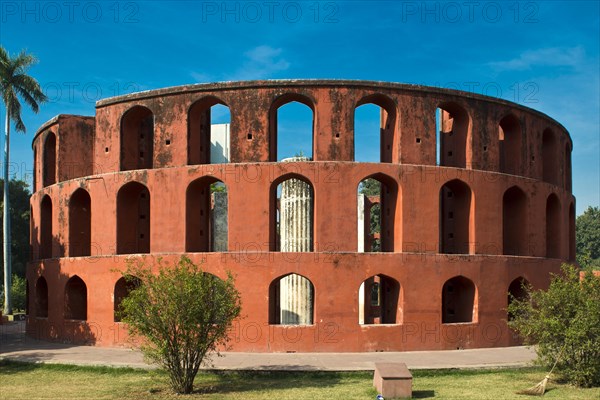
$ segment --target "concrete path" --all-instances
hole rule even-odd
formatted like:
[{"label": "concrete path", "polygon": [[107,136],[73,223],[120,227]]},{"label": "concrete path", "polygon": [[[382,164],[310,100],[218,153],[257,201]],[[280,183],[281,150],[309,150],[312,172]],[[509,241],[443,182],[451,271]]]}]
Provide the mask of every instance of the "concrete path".
[{"label": "concrete path", "polygon": [[[223,353],[223,357],[215,357],[213,369],[224,370],[346,371],[373,371],[375,362],[404,362],[411,369],[480,368],[508,367],[529,365],[535,358],[535,350],[525,347],[508,347],[504,348],[438,351],[358,353]],[[153,368],[145,363],[140,351],[123,348],[102,348],[90,346],[78,346],[40,341],[32,339],[24,335],[24,322],[0,325],[0,358],[32,362],[54,363],[84,365],[101,365],[121,367]]]}]

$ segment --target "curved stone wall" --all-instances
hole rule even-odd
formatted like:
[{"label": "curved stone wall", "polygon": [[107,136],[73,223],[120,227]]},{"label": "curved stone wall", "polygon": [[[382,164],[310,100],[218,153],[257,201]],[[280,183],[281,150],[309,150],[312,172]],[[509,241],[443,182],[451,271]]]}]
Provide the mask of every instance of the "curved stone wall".
[{"label": "curved stone wall", "polygon": [[[33,335],[48,339],[114,346],[131,342],[122,323],[115,320],[114,311],[127,289],[119,278],[127,259],[142,257],[173,262],[184,254],[218,277],[232,270],[242,297],[244,317],[231,332],[233,351],[384,351],[494,347],[518,343],[506,326],[508,291],[519,297],[521,280],[540,288],[548,285],[550,272],[557,272],[562,261],[574,259],[574,199],[571,193],[571,139],[563,126],[542,113],[509,102],[463,92],[399,84],[356,81],[259,81],[185,86],[138,93],[97,102],[95,117],[60,115],[43,125],[34,137],[35,181],[31,204],[32,261],[28,268],[29,309],[28,330]],[[294,100],[308,106],[313,112],[312,160],[277,162],[277,108]],[[310,221],[311,241],[295,252],[281,252],[279,186],[301,183]],[[381,107],[380,163],[354,162],[354,109],[369,102]],[[381,252],[364,252],[356,188],[368,177],[381,183]],[[216,104],[228,105],[231,114],[229,163],[210,164],[210,107]],[[282,292],[305,293],[304,301],[288,308],[302,309],[302,318],[284,316]],[[227,216],[214,221],[218,206]],[[215,196],[215,182],[227,189]],[[216,240],[217,232],[226,232],[226,240]]]}]

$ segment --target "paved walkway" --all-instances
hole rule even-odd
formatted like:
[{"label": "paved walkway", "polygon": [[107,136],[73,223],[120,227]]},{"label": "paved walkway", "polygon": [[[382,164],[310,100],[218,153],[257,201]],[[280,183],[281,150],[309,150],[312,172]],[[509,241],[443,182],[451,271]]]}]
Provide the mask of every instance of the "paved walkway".
[{"label": "paved walkway", "polygon": [[[338,371],[373,371],[375,362],[405,362],[410,369],[425,369],[503,367],[522,366],[530,364],[535,357],[534,350],[526,347],[506,347],[506,348],[436,351],[357,353],[226,353],[222,357],[215,358],[213,368],[220,370],[237,370]],[[0,325],[0,358],[33,362],[85,365],[104,365],[122,367],[153,368],[144,362],[141,353],[136,350],[121,348],[102,348],[90,346],[78,346],[40,341],[24,336],[24,322]]]}]

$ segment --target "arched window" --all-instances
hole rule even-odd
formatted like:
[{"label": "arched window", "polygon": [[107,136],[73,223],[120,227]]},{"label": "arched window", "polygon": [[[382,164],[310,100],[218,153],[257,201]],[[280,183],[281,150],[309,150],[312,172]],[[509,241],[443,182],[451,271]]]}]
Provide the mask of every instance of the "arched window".
[{"label": "arched window", "polygon": [[230,161],[230,123],[231,119],[229,107],[221,100],[215,97],[210,96],[199,100],[192,104],[188,112],[188,165],[226,163]]},{"label": "arched window", "polygon": [[565,175],[564,179],[565,183],[565,189],[569,192],[573,191],[572,190],[572,185],[571,154],[572,152],[571,147],[569,143],[568,142],[565,146],[565,155],[564,159],[565,165]]},{"label": "arched window", "polygon": [[270,201],[270,243],[271,251],[292,252],[313,252],[313,222],[314,192],[312,184],[304,177],[294,174],[279,177],[271,186]]},{"label": "arched window", "polygon": [[37,280],[35,290],[36,298],[35,296],[36,317],[43,318],[48,318],[48,286],[46,281],[44,277],[39,277]]},{"label": "arched window", "polygon": [[69,202],[69,257],[89,256],[91,253],[91,200],[89,194],[85,189],[79,188],[72,195]]},{"label": "arched window", "polygon": [[130,292],[139,286],[141,282],[137,277],[130,276],[126,277],[121,277],[116,283],[114,289],[114,322],[120,322],[121,320],[119,313],[121,310],[121,304],[124,298],[128,296]]},{"label": "arched window", "polygon": [[119,191],[117,195],[117,254],[125,254],[150,253],[150,231],[151,227],[150,200],[150,194],[146,186],[137,182],[130,182],[123,186]]},{"label": "arched window", "polygon": [[27,278],[25,281],[25,292],[26,290],[25,297],[25,314],[28,315],[30,314],[30,290],[29,281]]},{"label": "arched window", "polygon": [[359,292],[359,324],[395,324],[400,323],[401,311],[399,308],[400,292],[400,284],[393,278],[381,274],[373,276],[367,279],[360,285]]},{"label": "arched window", "polygon": [[462,181],[456,179],[444,184],[440,190],[440,207],[439,211],[440,221],[440,252],[450,254],[469,254],[470,250],[470,242],[473,242],[471,225],[474,212],[472,209],[472,192],[469,186]]},{"label": "arched window", "polygon": [[[524,277],[520,277],[513,280],[509,286],[508,291],[508,296],[507,303],[508,305],[512,304],[515,300],[522,301],[528,298],[527,288],[530,284]],[[514,315],[508,313],[508,321],[514,320]]]},{"label": "arched window", "polygon": [[561,207],[560,202],[556,195],[553,193],[548,196],[546,204],[546,258],[560,258],[561,254],[561,235],[562,233],[560,220],[561,216]]},{"label": "arched window", "polygon": [[227,187],[223,182],[211,177],[202,177],[189,184],[186,193],[186,252],[220,252],[228,250],[228,200]]},{"label": "arched window", "polygon": [[442,290],[442,323],[465,323],[476,322],[476,313],[475,309],[476,305],[476,288],[473,282],[469,279],[463,276],[457,276],[446,281]]},{"label": "arched window", "polygon": [[398,193],[398,185],[393,179],[386,175],[382,174],[375,174],[361,181],[358,186],[358,198],[357,202],[358,222],[358,252],[393,252],[395,247]]},{"label": "arched window", "polygon": [[271,106],[269,113],[269,143],[270,161],[280,161],[292,157],[305,157],[309,160],[314,160],[313,149],[315,118],[315,107],[313,101],[305,96],[297,94],[286,94],[277,98]]},{"label": "arched window", "polygon": [[500,172],[515,175],[519,175],[521,171],[521,165],[522,139],[521,126],[518,119],[512,115],[508,115],[499,122],[499,150]]},{"label": "arched window", "polygon": [[36,236],[37,232],[37,229],[33,228],[37,225],[36,224],[33,212],[33,208],[30,204],[29,225],[29,229],[30,227],[29,234],[29,254],[30,260],[33,260],[41,257],[37,256],[39,255],[34,254],[34,248],[33,244],[38,240]]},{"label": "arched window", "polygon": [[542,143],[543,169],[543,180],[554,185],[558,185],[558,176],[559,164],[558,166],[559,157],[557,144],[557,140],[554,133],[550,129],[546,129],[543,133]]},{"label": "arched window", "polygon": [[53,230],[52,226],[53,222],[53,209],[51,197],[47,195],[45,195],[42,200],[40,208],[41,217],[40,222],[40,244],[39,255],[40,259],[52,258],[53,254],[52,255],[53,242]]},{"label": "arched window", "polygon": [[314,298],[315,296],[313,284],[309,279],[297,274],[289,274],[275,280],[270,284],[269,291],[269,324],[294,325],[312,325],[314,318]]},{"label": "arched window", "polygon": [[65,288],[65,319],[72,320],[87,320],[87,288],[82,279],[77,276],[73,276],[68,281]]},{"label": "arched window", "polygon": [[154,116],[151,110],[142,106],[135,106],[127,111],[123,116],[121,120],[121,125],[120,148],[121,171],[140,169],[151,169],[153,165],[154,129]]},{"label": "arched window", "polygon": [[38,154],[37,149],[37,145],[34,145],[33,148],[33,177],[32,175],[33,181],[32,190],[34,194],[38,189],[37,184],[39,181],[38,177],[38,173],[37,169],[38,165],[37,154]]},{"label": "arched window", "polygon": [[463,168],[467,168],[467,143],[469,132],[470,119],[468,114],[464,108],[454,103],[444,103],[439,106],[436,114],[438,158],[437,159],[438,165],[445,166]]},{"label": "arched window", "polygon": [[572,202],[569,207],[569,230],[568,234],[569,240],[569,260],[573,262],[576,258],[576,230],[575,223],[576,219],[575,214],[575,208]]},{"label": "arched window", "polygon": [[394,146],[396,138],[396,131],[395,133],[397,115],[395,102],[386,96],[379,94],[374,94],[366,97],[360,100],[355,108],[354,121],[354,160],[361,162],[381,162],[390,163],[394,161]]},{"label": "arched window", "polygon": [[57,182],[56,175],[56,135],[52,132],[48,132],[48,133],[44,142],[43,155],[43,187],[49,186]]},{"label": "arched window", "polygon": [[517,186],[513,186],[505,191],[503,198],[503,254],[508,255],[527,255],[529,247],[528,238],[528,202],[526,194]]}]

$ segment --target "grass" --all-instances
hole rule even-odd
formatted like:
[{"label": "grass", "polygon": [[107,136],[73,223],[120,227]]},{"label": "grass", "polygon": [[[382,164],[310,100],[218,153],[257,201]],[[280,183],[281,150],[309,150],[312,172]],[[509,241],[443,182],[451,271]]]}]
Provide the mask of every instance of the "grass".
[{"label": "grass", "polygon": [[[195,394],[188,396],[174,395],[169,386],[168,377],[163,371],[104,367],[86,367],[62,365],[24,363],[2,360],[0,364],[0,391],[2,399],[148,399],[152,400],[173,399],[274,399],[282,400],[311,399],[375,399],[377,393],[372,386],[372,372],[247,372],[203,373],[198,375],[195,382]],[[413,371],[413,398],[458,399],[530,399],[526,396],[516,395],[516,391],[530,387],[539,382],[545,375],[545,371],[538,368],[521,368],[517,369],[476,370],[445,370]],[[551,382],[544,398],[553,399],[600,399],[600,388],[580,389],[567,385]]]}]

